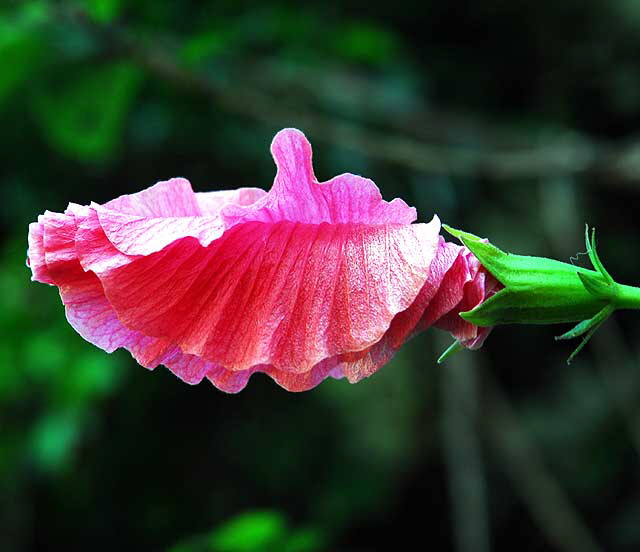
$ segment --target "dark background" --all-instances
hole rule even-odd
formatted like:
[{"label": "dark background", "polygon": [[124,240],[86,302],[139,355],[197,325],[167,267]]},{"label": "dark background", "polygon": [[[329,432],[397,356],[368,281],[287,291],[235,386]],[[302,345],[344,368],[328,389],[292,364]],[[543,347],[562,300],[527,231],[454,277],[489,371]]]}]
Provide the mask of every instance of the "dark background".
[{"label": "dark background", "polygon": [[445,1],[343,2],[309,7],[297,2],[261,3],[172,1],[2,2],[0,8],[0,549],[4,551],[56,550],[171,550],[181,552],[448,550],[463,552],[496,550],[629,551],[640,550],[640,375],[638,370],[639,316],[617,312],[569,367],[565,362],[574,344],[552,340],[567,327],[499,327],[479,352],[464,352],[442,367],[434,361],[450,340],[435,329],[411,340],[388,366],[358,386],[331,380],[304,394],[290,394],[259,375],[239,395],[225,395],[206,383],[190,388],[162,367],[148,373],[121,350],[110,356],[84,342],[66,323],[56,289],[30,283],[25,261],[27,225],[46,209],[62,212],[68,203],[103,202],[174,176],[186,176],[197,191],[271,185],[275,170],[267,149],[276,130],[293,125],[303,130],[313,144],[317,175],[322,181],[346,170],[373,178],[387,199],[399,196],[417,207],[422,222],[437,213],[443,221],[483,236],[507,250],[565,260],[583,250],[584,223],[597,227],[601,257],[618,282],[635,283],[640,270],[638,209],[640,193],[640,4],[636,0]]}]

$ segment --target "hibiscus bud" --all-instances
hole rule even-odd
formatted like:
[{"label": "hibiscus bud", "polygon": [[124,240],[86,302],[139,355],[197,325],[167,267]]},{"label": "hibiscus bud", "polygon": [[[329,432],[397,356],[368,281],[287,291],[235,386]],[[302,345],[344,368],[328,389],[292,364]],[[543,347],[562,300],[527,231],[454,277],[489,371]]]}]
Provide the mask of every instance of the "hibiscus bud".
[{"label": "hibiscus bud", "polygon": [[[530,324],[547,324],[573,322],[592,317],[608,303],[609,299],[606,295],[606,283],[599,273],[555,260],[537,257],[510,254],[472,234],[445,227],[447,231],[461,240],[474,254],[491,274],[504,285],[504,289],[474,309],[460,314],[464,319],[481,326],[486,326],[511,323]],[[588,290],[580,275],[590,284]]]},{"label": "hibiscus bud", "polygon": [[548,324],[572,322],[580,322],[572,329],[556,339],[568,339],[586,334],[581,344],[570,357],[569,362],[586,343],[600,325],[616,308],[638,308],[640,289],[616,283],[603,266],[596,252],[594,232],[590,237],[587,227],[586,236],[587,252],[595,270],[591,270],[547,258],[516,255],[505,252],[488,242],[472,234],[442,225],[448,232],[461,240],[483,265],[504,287],[490,298],[471,310],[459,314],[462,318],[478,326],[491,326],[510,323],[527,324]]}]

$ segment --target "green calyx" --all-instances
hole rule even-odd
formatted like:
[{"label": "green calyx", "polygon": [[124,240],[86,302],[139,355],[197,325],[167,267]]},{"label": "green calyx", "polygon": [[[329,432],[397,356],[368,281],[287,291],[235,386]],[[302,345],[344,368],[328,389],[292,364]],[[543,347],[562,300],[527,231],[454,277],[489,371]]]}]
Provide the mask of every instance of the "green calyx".
[{"label": "green calyx", "polygon": [[585,233],[587,252],[594,269],[590,270],[551,259],[510,254],[501,250],[490,243],[472,234],[443,225],[446,231],[459,239],[478,259],[485,268],[505,287],[472,310],[460,313],[461,318],[479,326],[490,326],[513,323],[522,324],[547,324],[579,322],[574,328],[556,339],[568,339],[584,336],[581,343],[569,358],[568,363],[581,350],[596,330],[618,308],[640,308],[640,289],[616,283],[604,267],[597,253],[595,245],[595,229],[590,234],[587,226]]}]

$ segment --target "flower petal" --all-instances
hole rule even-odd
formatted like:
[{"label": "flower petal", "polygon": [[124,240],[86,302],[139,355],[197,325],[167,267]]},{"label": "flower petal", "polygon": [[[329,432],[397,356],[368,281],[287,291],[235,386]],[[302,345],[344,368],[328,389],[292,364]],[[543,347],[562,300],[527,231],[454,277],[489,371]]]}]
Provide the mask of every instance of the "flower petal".
[{"label": "flower petal", "polygon": [[189,181],[183,178],[174,178],[169,180],[159,182],[148,188],[134,194],[123,195],[104,204],[103,209],[147,219],[187,217],[203,215],[198,201]]},{"label": "flower petal", "polygon": [[395,314],[409,307],[422,287],[434,256],[438,239],[439,221],[435,217],[431,224],[370,226],[361,225],[318,225],[283,222],[268,224],[255,222],[237,225],[207,247],[192,239],[181,240],[157,253],[134,260],[125,266],[99,274],[106,294],[124,324],[147,335],[169,339],[186,352],[220,364],[231,370],[246,370],[257,364],[266,364],[292,372],[306,372],[323,359],[349,351],[358,351],[371,345],[381,338]]},{"label": "flower petal", "polygon": [[75,239],[75,246],[79,261],[85,271],[91,271],[98,274],[106,270],[123,266],[140,256],[127,255],[117,250],[107,237],[101,225],[96,210],[92,207],[84,207],[85,211],[82,216],[77,218],[77,229]]},{"label": "flower petal", "polygon": [[439,235],[440,223],[436,216],[430,224],[412,224],[417,213],[402,200],[384,201],[373,181],[347,173],[320,184],[313,173],[311,147],[301,132],[287,128],[275,136],[271,149],[278,171],[270,192],[254,188],[195,194],[187,180],[178,178],[159,183],[146,190],[99,205],[82,206],[71,203],[65,213],[46,213],[29,228],[29,261],[34,279],[58,285],[70,324],[85,338],[109,352],[119,347],[127,348],[138,362],[151,369],[162,363],[184,382],[197,383],[205,377],[225,392],[241,391],[254,373],[265,373],[289,391],[308,390],[329,376],[357,382],[383,366],[409,337],[431,325],[450,330],[465,347],[478,348],[490,330],[464,322],[458,315],[488,297],[498,285],[466,248],[446,243]]},{"label": "flower petal", "polygon": [[224,223],[220,216],[220,210],[228,204],[250,205],[267,193],[255,188],[195,194],[186,179],[177,178],[157,183],[148,189],[136,194],[122,196],[103,205],[91,204],[97,214],[104,233],[115,248],[122,253],[129,255],[146,255],[159,251],[164,247],[177,240],[186,237],[195,237],[205,246],[222,235],[225,229]]},{"label": "flower petal", "polygon": [[27,265],[31,268],[32,274],[31,280],[47,284],[55,284],[48,270],[45,259],[44,241],[44,230],[41,222],[29,223],[28,242]]},{"label": "flower petal", "polygon": [[205,192],[196,193],[196,199],[199,207],[203,215],[218,216],[222,207],[231,204],[245,206],[253,204],[267,194],[265,190],[258,188],[241,188],[234,190],[228,190]]},{"label": "flower petal", "polygon": [[[142,365],[149,365],[166,350],[169,344],[158,339],[147,337],[122,325],[105,296],[100,282],[94,273],[84,271],[79,261],[75,246],[75,238],[78,222],[91,209],[71,204],[65,213],[46,213],[39,218],[40,230],[35,229],[36,235],[42,233],[42,251],[46,261],[47,273],[51,275],[51,281],[58,286],[69,323],[85,339],[110,353],[120,347],[126,347]],[[36,255],[30,251],[33,260]]]},{"label": "flower petal", "polygon": [[[446,301],[438,305],[436,297],[447,292],[445,277],[462,253],[464,249],[457,245],[445,242],[443,238],[439,237],[438,247],[433,261],[430,266],[429,274],[417,297],[407,309],[397,314],[391,322],[389,328],[381,339],[369,348],[356,353],[344,354],[340,356],[341,363],[340,368],[349,381],[353,383],[371,375],[390,360],[406,340],[416,333],[431,325],[433,321],[425,319],[425,314],[432,303],[436,306],[436,313],[446,305]],[[441,316],[437,313],[436,318]]]},{"label": "flower petal", "polygon": [[277,166],[277,174],[272,188],[268,194],[248,207],[230,205],[221,211],[228,228],[241,222],[255,221],[270,222],[283,220],[315,224],[323,223],[408,224],[416,220],[416,211],[399,198],[387,203],[383,200],[377,187],[371,180],[351,174],[343,174],[321,184],[316,179],[313,171],[311,147],[304,134],[295,129],[286,129],[279,132],[272,142],[271,151]]},{"label": "flower petal", "polygon": [[459,280],[454,284],[448,284],[453,288],[461,291],[461,296],[459,302],[450,308],[440,319],[435,322],[435,327],[448,331],[467,348],[479,348],[490,332],[490,328],[481,328],[461,318],[458,313],[473,309],[496,291],[499,285],[496,279],[484,269],[478,260],[468,249],[464,248],[464,269],[457,271],[454,276]]}]

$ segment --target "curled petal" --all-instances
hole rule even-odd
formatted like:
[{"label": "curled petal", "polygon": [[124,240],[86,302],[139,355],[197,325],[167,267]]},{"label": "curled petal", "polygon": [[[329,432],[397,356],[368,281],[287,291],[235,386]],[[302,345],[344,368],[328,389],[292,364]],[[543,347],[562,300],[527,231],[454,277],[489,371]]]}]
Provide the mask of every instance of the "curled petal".
[{"label": "curled petal", "polygon": [[359,351],[378,341],[386,331],[393,316],[410,306],[421,288],[435,253],[440,221],[435,219],[430,225],[385,226],[343,225],[309,225],[284,221],[272,224],[254,222],[237,225],[208,247],[202,247],[197,240],[182,240],[153,255],[145,256],[100,276],[107,296],[124,324],[145,334],[170,339],[185,352],[222,365],[232,370],[245,370],[255,365],[266,364],[293,372],[305,372],[324,359],[343,352]]},{"label": "curled petal", "polygon": [[220,211],[229,204],[250,205],[266,194],[261,190],[247,188],[231,191],[195,194],[187,180],[178,178],[158,183],[150,188],[136,194],[123,196],[102,206],[93,203],[92,207],[97,213],[100,225],[111,244],[119,251],[127,255],[147,255],[159,251],[176,240],[187,237],[194,237],[205,247],[224,233],[225,224],[220,215]]},{"label": "curled petal", "polygon": [[313,172],[311,146],[302,133],[295,129],[286,129],[279,132],[274,138],[271,149],[277,168],[277,172],[271,192],[250,206],[230,205],[221,211],[228,226],[250,221],[273,222],[283,220],[313,224],[327,223],[334,224],[350,224],[359,223],[376,225],[385,224],[410,224],[416,220],[416,211],[399,198],[387,203],[383,200],[377,187],[371,180],[352,174],[343,174],[323,183],[317,181]]},{"label": "curled petal", "polygon": [[127,347],[141,364],[147,365],[167,347],[167,343],[158,344],[158,340],[145,336],[125,327],[118,319],[115,312],[106,298],[101,283],[94,273],[85,271],[79,261],[75,245],[78,226],[78,217],[90,210],[79,206],[71,205],[64,214],[56,213],[47,213],[41,217],[41,221],[47,268],[59,290],[65,308],[68,321],[77,332],[90,342],[109,352],[121,347]]},{"label": "curled petal", "polygon": [[245,206],[253,204],[259,199],[266,195],[265,191],[259,188],[242,188],[234,190],[227,190],[196,193],[196,200],[203,216],[218,216],[222,208],[228,205],[234,205]]},{"label": "curled petal", "polygon": [[434,323],[435,327],[448,331],[462,344],[468,348],[479,348],[491,330],[487,328],[481,328],[461,318],[458,313],[473,309],[498,290],[498,281],[484,269],[477,259],[469,250],[465,248],[459,268],[451,276],[457,279],[456,285],[449,285],[447,289],[455,289],[460,290],[459,302],[452,307]]},{"label": "curled petal", "polygon": [[48,270],[45,259],[44,238],[44,230],[39,217],[39,221],[34,223],[29,224],[28,241],[28,250],[27,265],[32,269],[32,281],[36,281],[48,284],[55,284]]}]

